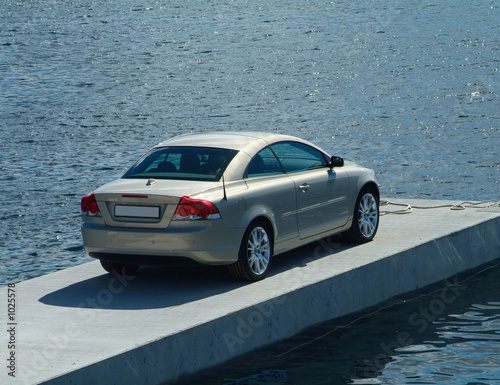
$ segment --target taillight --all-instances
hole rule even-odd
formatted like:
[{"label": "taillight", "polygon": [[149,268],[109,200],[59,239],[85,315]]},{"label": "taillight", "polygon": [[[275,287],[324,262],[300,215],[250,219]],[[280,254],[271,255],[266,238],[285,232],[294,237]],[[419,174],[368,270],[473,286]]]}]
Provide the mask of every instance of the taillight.
[{"label": "taillight", "polygon": [[195,219],[216,219],[220,218],[220,213],[216,206],[211,202],[203,200],[192,199],[185,196],[181,198],[174,215],[174,220]]},{"label": "taillight", "polygon": [[100,212],[99,208],[96,201],[94,194],[92,192],[92,194],[85,196],[81,199],[81,209],[84,214],[91,215],[95,215]]}]

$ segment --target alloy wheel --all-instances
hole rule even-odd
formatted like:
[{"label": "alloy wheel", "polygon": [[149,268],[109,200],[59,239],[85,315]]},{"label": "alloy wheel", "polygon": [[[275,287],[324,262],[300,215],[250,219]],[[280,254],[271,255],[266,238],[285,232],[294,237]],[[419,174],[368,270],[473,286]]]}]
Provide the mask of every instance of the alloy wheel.
[{"label": "alloy wheel", "polygon": [[361,199],[359,204],[358,211],[358,223],[361,234],[365,237],[368,238],[372,237],[376,230],[379,218],[378,205],[376,198],[370,193],[366,193]]},{"label": "alloy wheel", "polygon": [[265,229],[261,227],[255,227],[250,234],[248,238],[247,247],[248,264],[253,273],[258,276],[264,274],[267,270],[271,256],[271,244],[267,233]]}]

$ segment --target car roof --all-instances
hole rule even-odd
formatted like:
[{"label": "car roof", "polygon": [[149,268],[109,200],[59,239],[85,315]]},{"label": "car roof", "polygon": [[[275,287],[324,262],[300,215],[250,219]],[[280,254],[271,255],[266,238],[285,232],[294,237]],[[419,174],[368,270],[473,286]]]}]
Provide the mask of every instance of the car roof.
[{"label": "car roof", "polygon": [[235,150],[240,150],[257,141],[262,140],[270,144],[282,140],[286,140],[301,141],[301,140],[292,136],[280,134],[262,132],[242,131],[218,131],[214,132],[191,133],[171,138],[157,145],[156,147],[177,146],[211,147],[219,148],[223,148]]}]

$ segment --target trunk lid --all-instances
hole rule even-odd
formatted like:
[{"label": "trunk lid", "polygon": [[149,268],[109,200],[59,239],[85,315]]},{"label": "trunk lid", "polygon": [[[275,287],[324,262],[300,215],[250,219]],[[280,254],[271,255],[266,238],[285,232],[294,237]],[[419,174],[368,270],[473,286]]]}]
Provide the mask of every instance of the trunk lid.
[{"label": "trunk lid", "polygon": [[105,224],[111,227],[154,228],[160,229],[168,227],[172,219],[178,204],[182,196],[195,197],[200,194],[214,192],[222,197],[222,184],[215,182],[206,182],[183,180],[126,179],[118,179],[97,189],[94,194]]}]

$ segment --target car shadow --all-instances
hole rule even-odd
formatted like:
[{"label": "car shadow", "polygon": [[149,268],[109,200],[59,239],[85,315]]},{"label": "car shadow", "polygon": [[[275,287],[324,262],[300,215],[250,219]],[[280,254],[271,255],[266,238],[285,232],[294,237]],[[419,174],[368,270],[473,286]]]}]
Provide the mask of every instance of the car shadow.
[{"label": "car shadow", "polygon": [[[257,283],[235,281],[230,275],[225,266],[216,267],[210,266],[182,267],[173,267],[143,266],[135,275],[125,276],[117,276],[105,273],[101,275],[75,283],[46,295],[39,299],[42,304],[61,307],[87,308],[116,310],[138,310],[173,307],[200,300],[216,295],[230,292],[240,287]],[[353,246],[342,242],[341,238],[334,236],[317,241],[280,255],[273,259],[270,274],[268,278],[298,267],[304,267],[310,262]]]},{"label": "car shadow", "polygon": [[201,266],[191,267],[148,267],[144,266],[135,275],[119,276],[107,273],[75,283],[46,295],[39,299],[39,302],[49,305],[61,307],[89,308],[119,310],[137,310],[173,307],[230,291],[247,284],[229,279],[225,269],[220,267]]},{"label": "car shadow", "polygon": [[332,235],[334,236],[327,237],[282,254],[278,255],[273,258],[271,270],[269,276],[273,276],[295,268],[306,268],[310,262],[321,259],[328,256],[348,249],[356,246],[356,244],[346,242],[341,235]]}]

